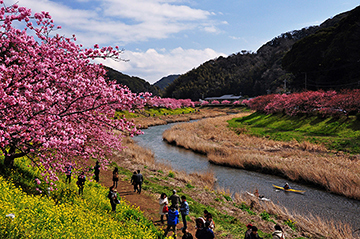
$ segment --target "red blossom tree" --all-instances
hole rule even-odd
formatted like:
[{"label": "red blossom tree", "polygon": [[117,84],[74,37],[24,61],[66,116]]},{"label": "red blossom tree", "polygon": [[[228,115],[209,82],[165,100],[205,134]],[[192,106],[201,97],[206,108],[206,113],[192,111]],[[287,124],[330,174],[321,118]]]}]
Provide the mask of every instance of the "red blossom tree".
[{"label": "red blossom tree", "polygon": [[[91,158],[96,158],[104,165],[108,163],[106,158],[115,150],[121,150],[121,137],[118,132],[125,131],[131,135],[139,133],[134,124],[124,118],[118,120],[114,119],[115,110],[130,110],[136,107],[141,107],[148,96],[147,92],[141,96],[132,93],[128,88],[119,86],[105,79],[106,72],[101,65],[91,62],[96,58],[110,58],[121,61],[120,55],[121,51],[117,48],[107,47],[100,48],[96,44],[94,48],[85,49],[80,45],[75,44],[76,39],[57,35],[50,36],[52,32],[61,27],[55,27],[49,13],[45,12],[31,14],[31,10],[15,5],[8,7],[3,6],[0,10],[0,148],[6,166],[11,167],[17,157],[27,156],[32,160],[33,164],[41,167],[46,182],[58,180],[55,172],[64,172],[64,164],[70,163],[79,168],[84,160]],[[12,27],[15,21],[25,22],[26,26],[23,30]]]}]

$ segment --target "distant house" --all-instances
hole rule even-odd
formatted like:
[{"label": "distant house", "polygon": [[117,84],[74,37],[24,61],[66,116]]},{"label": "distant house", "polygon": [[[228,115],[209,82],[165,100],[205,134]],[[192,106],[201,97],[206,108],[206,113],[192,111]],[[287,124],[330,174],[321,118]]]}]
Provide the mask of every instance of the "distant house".
[{"label": "distant house", "polygon": [[206,97],[204,100],[211,102],[211,101],[216,100],[220,102],[224,101],[225,100],[229,100],[227,101],[233,102],[241,99],[242,97],[243,96],[227,95],[222,95],[224,96],[212,97]]}]

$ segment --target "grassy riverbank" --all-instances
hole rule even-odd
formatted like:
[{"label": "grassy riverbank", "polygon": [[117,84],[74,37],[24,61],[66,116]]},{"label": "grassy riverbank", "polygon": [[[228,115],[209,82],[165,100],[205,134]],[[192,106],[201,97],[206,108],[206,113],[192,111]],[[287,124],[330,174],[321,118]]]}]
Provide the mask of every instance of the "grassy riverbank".
[{"label": "grassy riverbank", "polygon": [[264,137],[259,138],[248,134],[237,134],[246,130],[241,128],[236,131],[229,129],[227,121],[236,118],[247,116],[250,114],[240,114],[214,118],[188,124],[177,125],[164,132],[163,137],[166,141],[207,155],[210,162],[221,165],[259,171],[265,173],[274,174],[294,181],[303,182],[319,186],[331,192],[355,199],[360,199],[360,166],[356,158],[342,154],[335,154],[328,151],[324,146],[310,143],[306,141],[298,142],[294,140],[289,142],[277,141],[271,140]]},{"label": "grassy riverbank", "polygon": [[229,121],[229,127],[233,128],[235,131],[260,137],[266,137],[273,140],[289,142],[290,141],[295,140],[299,142],[307,142],[324,145],[329,150],[341,151],[353,154],[360,154],[360,120],[357,116],[327,117],[325,118],[321,116],[290,116],[282,114],[273,114],[269,115],[258,113],[254,113],[248,116],[240,118],[235,118]]}]

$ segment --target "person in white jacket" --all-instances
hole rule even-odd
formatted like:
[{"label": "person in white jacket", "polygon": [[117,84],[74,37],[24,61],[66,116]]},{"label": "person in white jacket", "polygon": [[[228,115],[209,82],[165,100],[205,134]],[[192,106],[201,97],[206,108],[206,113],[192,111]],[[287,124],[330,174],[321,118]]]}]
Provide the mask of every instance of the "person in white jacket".
[{"label": "person in white jacket", "polygon": [[285,236],[283,231],[280,225],[276,224],[274,228],[275,228],[275,231],[272,233],[273,239],[285,239]]},{"label": "person in white jacket", "polygon": [[159,203],[160,207],[159,209],[159,213],[161,216],[161,223],[164,224],[164,215],[166,215],[166,218],[168,213],[164,210],[164,208],[167,204],[168,206],[168,199],[166,194],[164,193],[162,193],[159,199]]}]

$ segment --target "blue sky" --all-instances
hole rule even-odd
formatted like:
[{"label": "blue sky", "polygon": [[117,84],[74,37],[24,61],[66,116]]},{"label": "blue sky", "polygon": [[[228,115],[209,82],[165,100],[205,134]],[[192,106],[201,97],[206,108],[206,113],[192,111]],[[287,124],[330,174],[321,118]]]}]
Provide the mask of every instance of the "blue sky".
[{"label": "blue sky", "polygon": [[[102,46],[118,46],[125,49],[123,56],[129,62],[116,62],[108,60],[102,63],[126,74],[139,77],[153,83],[165,76],[172,74],[183,74],[208,60],[246,50],[255,52],[263,44],[282,33],[314,25],[318,25],[327,19],[345,11],[355,8],[360,2],[353,0],[223,0],[87,0],[19,0],[18,5],[30,8],[35,12],[44,11],[50,12],[56,24],[62,26],[61,34],[68,36],[76,35],[77,43],[89,47],[98,44]],[[7,6],[17,1],[4,0]]]}]

